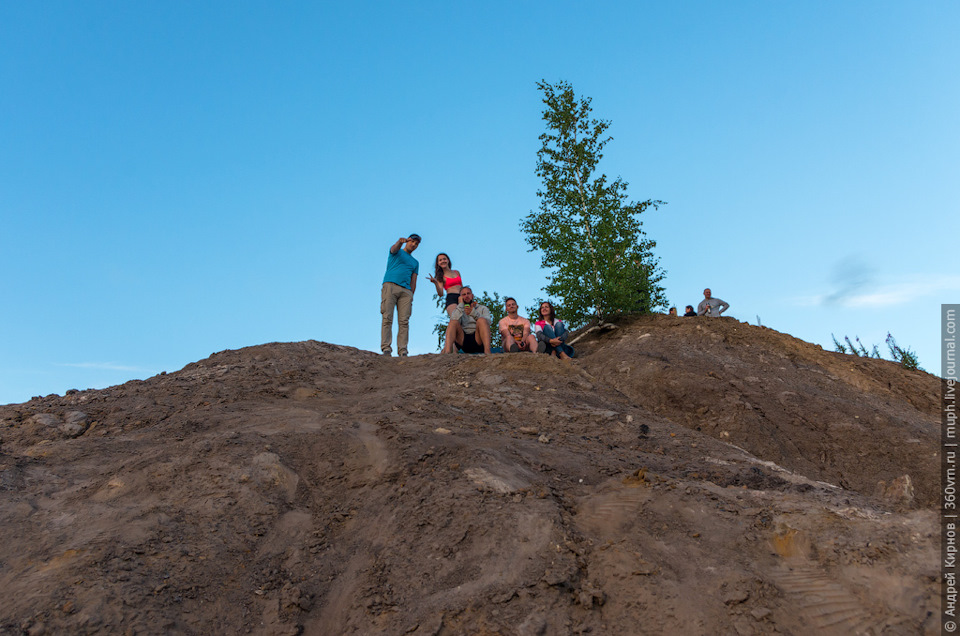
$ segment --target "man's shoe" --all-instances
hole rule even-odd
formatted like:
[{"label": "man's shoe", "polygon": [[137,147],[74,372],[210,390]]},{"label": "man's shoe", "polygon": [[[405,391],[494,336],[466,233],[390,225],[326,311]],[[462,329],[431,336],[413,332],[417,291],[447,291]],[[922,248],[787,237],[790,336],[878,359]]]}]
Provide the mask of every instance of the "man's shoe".
[{"label": "man's shoe", "polygon": [[546,351],[547,346],[545,341],[539,341],[537,347],[537,353],[544,354]]},{"label": "man's shoe", "polygon": [[514,344],[510,346],[509,351],[512,353],[516,353],[520,351],[518,344]]}]

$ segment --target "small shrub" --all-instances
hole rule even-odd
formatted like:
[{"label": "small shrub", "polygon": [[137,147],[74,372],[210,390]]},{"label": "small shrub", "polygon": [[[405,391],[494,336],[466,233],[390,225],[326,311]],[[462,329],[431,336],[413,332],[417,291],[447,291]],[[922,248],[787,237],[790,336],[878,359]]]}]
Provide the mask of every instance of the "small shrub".
[{"label": "small shrub", "polygon": [[886,342],[891,354],[892,359],[906,368],[914,370],[920,369],[917,354],[909,348],[901,348],[896,342],[895,338],[888,331]]},{"label": "small shrub", "polygon": [[[871,350],[867,350],[859,338],[855,336],[856,346],[848,336],[844,336],[846,346],[839,341],[835,335],[831,333],[836,352],[855,356],[882,359],[882,356],[877,345],[873,345]],[[886,342],[890,352],[891,359],[908,369],[917,370],[924,370],[919,367],[916,353],[908,348],[904,349],[898,346],[893,336],[888,332]]]},{"label": "small shrub", "polygon": [[832,338],[835,346],[835,351],[841,353],[847,353],[847,349],[844,345],[839,342],[833,333],[830,334]]}]

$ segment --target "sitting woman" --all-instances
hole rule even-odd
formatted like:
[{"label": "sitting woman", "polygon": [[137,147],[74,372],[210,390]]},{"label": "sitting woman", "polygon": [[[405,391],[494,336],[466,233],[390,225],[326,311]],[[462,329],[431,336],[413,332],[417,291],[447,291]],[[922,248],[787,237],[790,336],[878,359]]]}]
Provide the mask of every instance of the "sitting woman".
[{"label": "sitting woman", "polygon": [[568,332],[563,322],[556,318],[554,308],[550,302],[545,301],[540,304],[539,313],[541,318],[535,322],[535,334],[539,342],[538,347],[539,352],[556,355],[560,359],[568,360],[575,355],[573,348],[565,343]]},{"label": "sitting woman", "polygon": [[448,316],[452,316],[458,305],[460,292],[462,285],[462,279],[459,271],[451,269],[452,265],[449,256],[444,253],[439,253],[435,260],[435,274],[427,277],[430,282],[434,283],[439,297],[445,297],[444,306]]}]

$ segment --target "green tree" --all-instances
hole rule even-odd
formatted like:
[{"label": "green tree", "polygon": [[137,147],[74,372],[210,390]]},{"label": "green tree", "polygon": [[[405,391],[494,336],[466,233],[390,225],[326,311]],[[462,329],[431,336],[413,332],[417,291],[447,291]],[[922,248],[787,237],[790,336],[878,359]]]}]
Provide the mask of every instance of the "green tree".
[{"label": "green tree", "polygon": [[532,212],[520,223],[532,251],[539,250],[542,255],[542,266],[551,270],[544,290],[548,296],[558,299],[557,312],[574,329],[595,317],[601,319],[618,312],[646,312],[665,307],[667,302],[661,282],[665,276],[652,252],[656,243],[645,236],[639,216],[649,207],[657,208],[663,201],[627,202],[627,182],[619,178],[610,183],[603,173],[595,173],[604,147],[612,138],[605,134],[611,122],[591,118],[591,98],[577,98],[570,84],[562,81],[554,85],[542,81],[537,84],[543,95],[543,118],[548,130],[540,136],[543,148],[539,149],[536,173],[542,179],[539,212]]}]

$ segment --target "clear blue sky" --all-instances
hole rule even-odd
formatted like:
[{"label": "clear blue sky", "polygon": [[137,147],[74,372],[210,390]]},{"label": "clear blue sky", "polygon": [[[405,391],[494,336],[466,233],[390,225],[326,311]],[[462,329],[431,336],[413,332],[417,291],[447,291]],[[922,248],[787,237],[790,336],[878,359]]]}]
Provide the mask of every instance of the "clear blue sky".
[{"label": "clear blue sky", "polygon": [[[0,284],[0,404],[71,389],[98,388],[179,368],[216,351],[268,342],[313,339],[379,351],[379,291],[389,246],[400,236],[417,231],[425,239],[416,254],[425,276],[438,250],[448,252],[468,283],[531,304],[545,282],[537,254],[529,253],[517,223],[538,205],[535,157],[543,127],[536,80],[568,80],[613,127],[601,171],[629,182],[631,199],[662,199],[669,204],[643,219],[665,271],[671,304],[697,304],[705,286],[731,304],[730,315],[828,346],[831,332],[881,344],[888,330],[918,353],[923,367],[939,372],[939,304],[960,301],[956,240],[960,197],[960,2],[937,2],[205,2],[0,2],[0,244],[3,268]],[[411,353],[435,351],[433,287],[421,277],[411,325]]]}]

